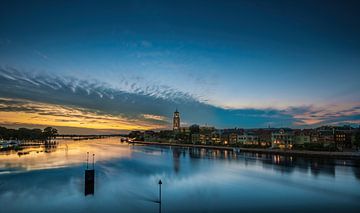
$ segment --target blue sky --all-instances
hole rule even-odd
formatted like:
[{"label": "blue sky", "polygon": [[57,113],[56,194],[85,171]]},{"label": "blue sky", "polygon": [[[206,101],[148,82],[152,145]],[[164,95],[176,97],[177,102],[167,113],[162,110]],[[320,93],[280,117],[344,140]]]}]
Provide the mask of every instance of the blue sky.
[{"label": "blue sky", "polygon": [[[354,1],[69,1],[3,1],[0,11],[0,78],[10,87],[1,89],[0,98],[32,101],[69,107],[79,107],[85,111],[95,109],[87,103],[75,103],[67,92],[76,93],[76,90],[62,91],[61,100],[54,101],[51,91],[28,94],[17,85],[25,85],[20,76],[57,82],[61,79],[66,82],[63,86],[85,88],[77,82],[88,82],[86,87],[102,88],[117,93],[137,95],[136,110],[125,109],[128,103],[114,98],[109,100],[115,107],[122,110],[113,111],[102,105],[104,101],[101,97],[96,105],[96,113],[126,117],[130,114],[136,116],[144,114],[164,117],[164,126],[169,125],[169,119],[174,108],[178,107],[182,114],[184,124],[196,123],[214,125],[222,127],[264,127],[269,124],[276,125],[301,126],[329,124],[359,124],[360,54],[360,27],[359,3]],[[35,84],[28,84],[27,88],[40,87]],[[155,104],[159,100],[167,103],[162,105]],[[11,121],[2,121],[3,124],[10,125]],[[5,110],[10,107],[3,102]],[[10,82],[8,76],[14,76]]]}]

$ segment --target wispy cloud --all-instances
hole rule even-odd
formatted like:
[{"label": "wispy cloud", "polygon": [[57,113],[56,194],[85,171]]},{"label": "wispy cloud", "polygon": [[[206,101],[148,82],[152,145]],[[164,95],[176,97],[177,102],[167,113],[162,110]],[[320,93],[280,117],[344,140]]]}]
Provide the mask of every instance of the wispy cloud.
[{"label": "wispy cloud", "polygon": [[62,105],[48,104],[20,99],[0,98],[0,115],[2,122],[22,124],[25,125],[34,124],[43,125],[62,126],[77,127],[97,129],[116,129],[121,130],[144,129],[157,129],[166,127],[167,122],[160,122],[156,123],[148,121],[149,118],[141,119],[141,117],[138,119],[131,119],[123,117],[120,115],[111,115],[100,112],[82,108],[61,106]]},{"label": "wispy cloud", "polygon": [[147,114],[143,114],[142,116],[146,119],[161,121],[165,121],[168,119],[164,116],[157,115]]},{"label": "wispy cloud", "polygon": [[355,103],[352,105],[347,104],[339,105],[341,104],[324,107],[309,106],[295,107],[291,107],[283,111],[286,114],[292,115],[296,120],[293,125],[298,125],[302,126],[311,125],[313,126],[318,125],[330,125],[355,124],[359,123],[360,119],[360,103]]},{"label": "wispy cloud", "polygon": [[58,91],[63,90],[69,90],[73,93],[79,93],[86,92],[87,95],[94,95],[100,98],[107,98],[112,99],[117,95],[121,94],[138,95],[146,96],[158,99],[171,100],[175,102],[178,101],[184,102],[185,101],[191,102],[192,101],[197,101],[196,97],[190,94],[179,91],[165,85],[139,85],[135,82],[130,82],[125,79],[118,83],[118,90],[105,83],[94,80],[83,80],[71,77],[58,76],[42,75],[20,71],[11,67],[2,67],[0,70],[0,77],[2,77],[14,81],[7,84],[16,84],[24,87],[26,86],[31,88],[35,86],[37,87],[33,89],[49,89]]},{"label": "wispy cloud", "polygon": [[34,53],[42,58],[42,59],[47,60],[48,60],[48,56],[42,52],[36,49],[35,48]]},{"label": "wispy cloud", "polygon": [[214,125],[221,127],[266,127],[269,123],[273,126],[291,126],[296,127],[315,126],[325,124],[357,124],[360,119],[360,103],[354,103],[345,105],[317,106],[305,106],[289,107],[285,109],[268,108],[264,109],[249,108],[239,109],[226,109],[208,104],[191,94],[182,92],[165,85],[139,85],[126,79],[121,80],[117,88],[96,80],[89,79],[85,80],[72,77],[38,74],[31,72],[26,72],[10,67],[0,67],[0,114],[0,122],[14,122],[20,123],[27,119],[27,123],[35,122],[66,126],[109,129],[146,129],[169,128],[171,123],[171,117],[175,108],[181,110],[182,123],[193,124],[191,123]]}]

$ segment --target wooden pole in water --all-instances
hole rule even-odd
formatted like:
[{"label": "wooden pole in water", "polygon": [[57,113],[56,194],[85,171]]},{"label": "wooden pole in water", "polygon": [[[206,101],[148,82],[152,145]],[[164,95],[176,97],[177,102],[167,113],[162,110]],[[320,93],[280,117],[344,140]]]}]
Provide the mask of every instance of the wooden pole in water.
[{"label": "wooden pole in water", "polygon": [[88,171],[88,166],[89,156],[89,152],[87,152],[87,169]]},{"label": "wooden pole in water", "polygon": [[161,187],[162,183],[161,178],[158,183],[159,185],[159,213],[161,213]]},{"label": "wooden pole in water", "polygon": [[88,163],[89,159],[89,152],[87,152],[87,167],[85,171],[85,196],[90,195],[94,195],[94,189],[95,177],[94,162],[94,158],[95,154],[93,154],[93,169],[89,169]]}]

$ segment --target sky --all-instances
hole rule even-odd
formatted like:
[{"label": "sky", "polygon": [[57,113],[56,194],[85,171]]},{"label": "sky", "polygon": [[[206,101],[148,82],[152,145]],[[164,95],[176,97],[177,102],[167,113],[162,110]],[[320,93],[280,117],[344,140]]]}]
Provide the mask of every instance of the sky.
[{"label": "sky", "polygon": [[64,133],[105,133],[144,129],[171,129],[172,114],[177,108],[180,112],[183,127],[194,123],[222,128],[250,128],[279,127],[307,128],[325,125],[349,125],[358,126],[360,122],[360,17],[358,1],[276,1],[256,0],[220,1],[205,0],[201,1],[143,1],[137,0],[121,1],[36,1],[1,0],[0,17],[0,125],[10,127],[37,127],[54,126]]}]

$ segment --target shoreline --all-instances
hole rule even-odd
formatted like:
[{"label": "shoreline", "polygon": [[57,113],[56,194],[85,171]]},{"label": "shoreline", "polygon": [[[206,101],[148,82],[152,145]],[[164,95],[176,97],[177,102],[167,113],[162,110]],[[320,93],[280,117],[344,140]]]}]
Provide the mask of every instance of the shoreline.
[{"label": "shoreline", "polygon": [[131,141],[126,143],[133,144],[147,145],[168,146],[172,146],[192,148],[218,149],[221,150],[235,151],[237,150],[241,152],[260,153],[270,154],[274,155],[293,156],[310,157],[314,157],[318,158],[321,157],[330,158],[345,159],[360,160],[360,152],[336,152],[318,151],[314,151],[292,150],[282,150],[276,149],[276,150],[256,148],[246,148],[236,147],[222,146],[206,145],[188,144],[172,143],[166,142],[164,143],[158,142]]}]

